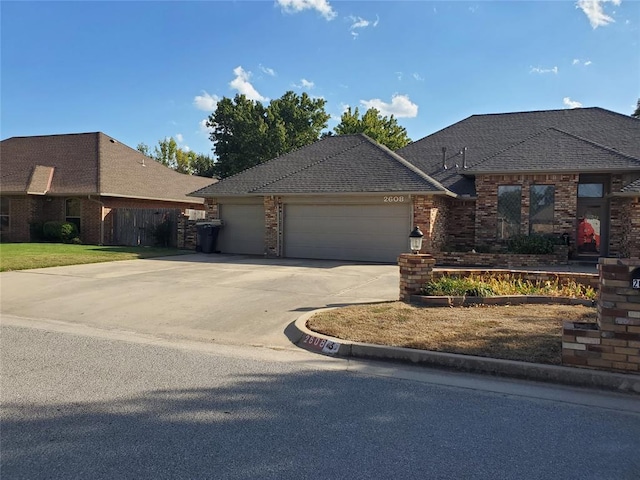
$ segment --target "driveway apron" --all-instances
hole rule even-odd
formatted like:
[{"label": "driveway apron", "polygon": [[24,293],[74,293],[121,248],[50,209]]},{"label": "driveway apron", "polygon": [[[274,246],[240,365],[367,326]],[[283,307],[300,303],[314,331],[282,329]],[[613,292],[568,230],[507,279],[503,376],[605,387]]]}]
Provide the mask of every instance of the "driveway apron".
[{"label": "driveway apron", "polygon": [[342,262],[262,258],[243,256],[191,254],[179,256],[0,273],[0,311],[3,317],[13,316],[47,321],[73,323],[107,329],[129,331],[163,337],[171,337],[232,344],[283,347],[292,346],[284,333],[285,328],[303,313],[312,309],[358,303],[396,300],[398,296],[398,267],[394,265],[360,264]]}]

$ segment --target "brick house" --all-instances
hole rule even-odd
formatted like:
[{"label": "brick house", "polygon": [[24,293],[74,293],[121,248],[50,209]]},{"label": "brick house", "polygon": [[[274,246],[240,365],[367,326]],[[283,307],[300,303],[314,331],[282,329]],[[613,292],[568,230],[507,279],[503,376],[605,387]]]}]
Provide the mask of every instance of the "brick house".
[{"label": "brick house", "polygon": [[134,222],[146,214],[154,221],[168,212],[184,213],[189,210],[204,210],[203,200],[186,196],[189,192],[212,183],[214,179],[180,174],[164,166],[101,132],[8,138],[0,143],[2,166],[0,181],[0,221],[2,242],[27,242],[31,240],[31,225],[48,221],[66,221],[75,223],[79,228],[81,240],[88,244],[133,244],[140,243],[140,232],[131,232]]},{"label": "brick house", "polygon": [[223,219],[219,243],[221,252],[311,258],[392,262],[408,248],[408,233],[415,224],[426,234],[422,249],[442,260],[448,250],[495,249],[517,234],[541,234],[567,238],[580,257],[618,256],[640,257],[640,120],[598,108],[585,108],[472,116],[394,152],[362,135],[332,136],[201,189],[191,195],[205,198],[210,217]]}]

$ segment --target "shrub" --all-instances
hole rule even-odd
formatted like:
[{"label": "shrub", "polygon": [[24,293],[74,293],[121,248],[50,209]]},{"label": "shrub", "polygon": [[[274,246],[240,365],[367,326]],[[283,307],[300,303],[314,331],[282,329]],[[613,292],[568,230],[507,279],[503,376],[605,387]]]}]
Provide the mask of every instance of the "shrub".
[{"label": "shrub", "polygon": [[43,238],[47,241],[69,243],[74,242],[75,244],[78,237],[78,232],[76,224],[66,222],[50,221],[44,223],[42,228]]},{"label": "shrub", "polygon": [[155,239],[156,246],[167,248],[171,247],[171,245],[173,226],[171,220],[167,219],[161,223],[156,226],[153,230],[153,235]]},{"label": "shrub", "polygon": [[464,296],[478,296],[483,297],[499,295],[540,295],[573,297],[594,300],[598,294],[593,288],[572,281],[561,284],[558,278],[553,280],[533,282],[508,274],[493,275],[485,274],[481,275],[471,275],[467,277],[454,277],[444,276],[437,280],[425,284],[421,293],[425,295]]},{"label": "shrub", "polygon": [[554,250],[554,242],[551,238],[538,235],[517,235],[509,239],[507,246],[507,252],[519,254],[552,254]]},{"label": "shrub", "polygon": [[427,283],[423,288],[423,294],[427,295],[462,296],[491,296],[495,294],[489,284],[471,277],[460,278],[456,277],[447,277],[445,276],[434,282]]},{"label": "shrub", "polygon": [[43,229],[43,222],[29,222],[30,236],[30,240],[33,242],[40,242],[45,240]]}]

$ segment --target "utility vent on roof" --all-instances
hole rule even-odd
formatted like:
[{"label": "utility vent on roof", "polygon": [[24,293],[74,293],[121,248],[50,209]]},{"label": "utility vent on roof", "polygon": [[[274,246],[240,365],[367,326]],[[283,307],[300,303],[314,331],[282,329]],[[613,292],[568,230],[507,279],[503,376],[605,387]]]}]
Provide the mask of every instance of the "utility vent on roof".
[{"label": "utility vent on roof", "polygon": [[[460,150],[454,154],[447,158],[446,153],[447,150],[446,147],[442,147],[442,166],[443,170],[447,170],[449,168],[447,164],[448,161],[457,157],[458,156],[462,156],[463,169],[466,169],[467,167],[466,157],[467,147],[464,147]],[[459,167],[457,161],[454,165],[457,170]]]}]

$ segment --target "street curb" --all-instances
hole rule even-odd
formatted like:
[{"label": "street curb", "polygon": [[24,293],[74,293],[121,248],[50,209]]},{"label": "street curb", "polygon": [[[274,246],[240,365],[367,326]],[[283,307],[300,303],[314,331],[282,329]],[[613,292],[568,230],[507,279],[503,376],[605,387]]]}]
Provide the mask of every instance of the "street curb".
[{"label": "street curb", "polygon": [[333,356],[389,360],[413,363],[474,373],[479,373],[574,386],[595,388],[623,393],[640,394],[640,375],[609,372],[561,366],[539,364],[474,356],[378,345],[344,340],[317,333],[307,328],[306,323],[314,314],[334,308],[325,308],[307,312],[298,318],[292,325],[289,337],[292,342],[301,348]]}]

